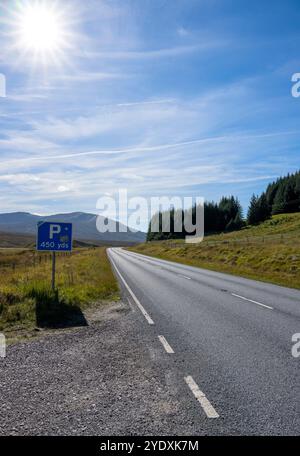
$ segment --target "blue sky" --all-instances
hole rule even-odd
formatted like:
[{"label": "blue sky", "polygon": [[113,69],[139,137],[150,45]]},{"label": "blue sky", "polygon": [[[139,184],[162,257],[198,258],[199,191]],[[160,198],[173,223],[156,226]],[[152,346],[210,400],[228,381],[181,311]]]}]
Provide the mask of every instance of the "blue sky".
[{"label": "blue sky", "polygon": [[7,77],[7,97],[0,99],[0,212],[23,210],[41,214],[82,210],[96,213],[96,200],[105,194],[114,194],[118,188],[127,188],[130,196],[191,195],[217,200],[223,195],[237,194],[246,210],[252,192],[259,193],[276,177],[299,169],[300,99],[291,97],[292,74],[300,71],[300,1],[158,0],[123,0],[49,1],[61,15],[65,29],[64,43],[55,53],[42,58],[16,44],[16,33],[20,19],[18,4],[30,4],[30,0],[16,2],[1,0],[0,19],[0,72]]}]

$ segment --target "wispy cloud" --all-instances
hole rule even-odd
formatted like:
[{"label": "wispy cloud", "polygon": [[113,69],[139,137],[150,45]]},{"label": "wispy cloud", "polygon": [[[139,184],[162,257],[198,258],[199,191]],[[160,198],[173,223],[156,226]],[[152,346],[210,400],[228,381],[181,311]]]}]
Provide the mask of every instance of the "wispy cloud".
[{"label": "wispy cloud", "polygon": [[202,51],[206,51],[226,46],[230,43],[223,41],[208,41],[208,42],[192,44],[188,45],[182,45],[169,48],[165,48],[149,50],[134,50],[110,51],[112,52],[104,51],[95,51],[83,52],[81,56],[89,59],[100,58],[106,59],[129,60],[136,60],[157,59],[169,57],[177,57],[188,54]]},{"label": "wispy cloud", "polygon": [[[111,149],[96,150],[73,153],[68,153],[53,155],[36,155],[32,157],[26,157],[22,160],[23,162],[38,161],[56,161],[60,159],[65,159],[96,155],[113,155],[148,152],[161,152],[172,149],[180,148],[184,148],[188,146],[198,145],[212,143],[220,143],[224,144],[233,143],[238,141],[241,144],[249,140],[258,139],[282,137],[288,135],[299,135],[299,131],[282,131],[280,132],[272,132],[260,134],[244,135],[237,135],[219,136],[195,139],[176,143],[162,144],[151,146],[137,146],[129,148]],[[49,144],[46,143],[42,146],[49,148]]]},{"label": "wispy cloud", "polygon": [[84,82],[93,82],[107,80],[121,79],[129,77],[130,76],[125,74],[120,73],[98,72],[91,72],[77,71],[71,74],[64,74],[58,75],[55,79],[63,81]]},{"label": "wispy cloud", "polygon": [[20,102],[30,102],[40,100],[44,100],[48,98],[48,95],[39,93],[21,93],[19,94],[8,94],[7,98],[9,101]]},{"label": "wispy cloud", "polygon": [[[252,193],[279,174],[292,170],[299,165],[299,104],[290,97],[290,78],[282,82],[286,72],[273,70],[284,67],[285,60],[294,63],[297,56],[287,56],[284,48],[280,54],[275,48],[276,62],[272,62],[271,48],[261,59],[260,43],[263,38],[256,27],[257,16],[252,24],[258,35],[252,40],[235,30],[236,21],[245,20],[238,15],[221,22],[217,13],[209,17],[211,7],[200,8],[197,16],[196,2],[140,2],[90,0],[76,3],[80,8],[75,25],[76,38],[64,64],[60,68],[33,64],[29,57],[24,64],[6,43],[2,31],[3,45],[10,53],[0,60],[7,71],[7,98],[0,102],[0,182],[2,210],[24,209],[36,212],[55,212],[59,210],[95,210],[95,200],[104,193],[113,193],[117,188],[126,187],[131,194],[150,196],[154,194],[200,194],[216,199],[225,192],[247,187],[243,204]],[[282,37],[276,28],[277,46]],[[77,11],[72,0],[67,3]]]},{"label": "wispy cloud", "polygon": [[148,100],[133,102],[122,103],[118,103],[117,106],[121,107],[140,106],[146,105],[159,104],[173,103],[177,100],[173,99],[161,99],[159,100]]}]

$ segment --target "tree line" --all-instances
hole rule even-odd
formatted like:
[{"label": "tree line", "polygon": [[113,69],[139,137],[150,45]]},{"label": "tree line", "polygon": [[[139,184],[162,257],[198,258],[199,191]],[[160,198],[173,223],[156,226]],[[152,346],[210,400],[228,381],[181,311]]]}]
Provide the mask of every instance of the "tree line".
[{"label": "tree line", "polygon": [[[209,202],[204,202],[204,233],[217,233],[225,231],[231,231],[239,229],[245,224],[242,217],[242,208],[238,199],[233,196],[228,197],[222,197],[219,203]],[[196,205],[186,211],[180,210],[176,210],[173,208],[169,211],[160,212],[153,217],[149,225],[147,236],[147,241],[171,239],[178,239],[183,238],[187,235],[194,234],[186,231],[184,223],[187,216],[190,216],[192,223],[196,224]],[[164,233],[163,224],[163,215],[170,219],[170,224],[167,230]],[[155,217],[157,224],[159,227],[159,232],[152,232],[151,228]],[[176,225],[180,227],[176,232]]]},{"label": "tree line", "polygon": [[[240,229],[246,225],[254,225],[263,222],[275,214],[296,212],[300,212],[300,170],[298,172],[282,177],[271,183],[261,195],[253,195],[250,201],[246,219],[243,218],[243,213],[241,205],[237,197],[232,196],[226,197],[224,195],[218,203],[212,202],[204,202],[204,234],[210,234],[234,231]],[[188,211],[194,224],[196,221],[196,206],[193,207],[187,211],[179,210],[172,208],[168,211],[161,211],[154,216],[159,227],[158,232],[152,232],[151,228],[153,219],[150,222],[147,237],[147,241],[172,239],[179,239],[191,234],[185,231],[184,221]],[[167,230],[163,230],[163,215],[169,216],[170,224]]]},{"label": "tree line", "polygon": [[300,170],[298,172],[279,178],[268,186],[265,192],[264,192],[259,196],[253,195],[250,201],[250,205],[248,210],[247,221],[249,225],[257,224],[266,220],[272,215],[284,213],[300,212]]}]

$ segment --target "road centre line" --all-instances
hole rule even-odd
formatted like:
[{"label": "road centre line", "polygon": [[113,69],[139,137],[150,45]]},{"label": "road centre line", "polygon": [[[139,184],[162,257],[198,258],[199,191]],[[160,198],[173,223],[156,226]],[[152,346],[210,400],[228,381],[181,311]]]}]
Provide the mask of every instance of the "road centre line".
[{"label": "road centre line", "polygon": [[132,297],[134,301],[144,316],[147,321],[150,325],[154,325],[154,322],[142,305],[129,286],[121,274],[115,263],[115,261],[110,257],[111,260],[115,268],[115,269],[126,288]]},{"label": "road centre line", "polygon": [[274,310],[274,308],[270,306],[264,304],[254,300],[244,297],[234,293],[231,293],[231,295],[240,299],[251,302],[268,309],[273,310]]}]

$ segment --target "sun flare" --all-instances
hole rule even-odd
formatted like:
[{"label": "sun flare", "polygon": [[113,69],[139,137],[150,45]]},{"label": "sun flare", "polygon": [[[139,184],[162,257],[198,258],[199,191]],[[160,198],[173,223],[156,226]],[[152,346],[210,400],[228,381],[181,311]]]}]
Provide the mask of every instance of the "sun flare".
[{"label": "sun flare", "polygon": [[10,30],[8,33],[11,39],[13,49],[18,51],[19,55],[25,59],[29,63],[32,59],[36,63],[42,62],[43,64],[62,63],[61,61],[66,59],[66,51],[72,47],[72,41],[73,37],[70,27],[70,10],[63,4],[55,0],[25,0],[17,3],[16,8],[12,11],[8,25]]},{"label": "sun flare", "polygon": [[42,4],[37,4],[35,5],[29,5],[23,12],[19,19],[19,23],[18,25],[20,42],[26,49],[36,51],[53,51],[61,46],[63,42],[63,25],[57,12],[58,11],[53,10]]}]

